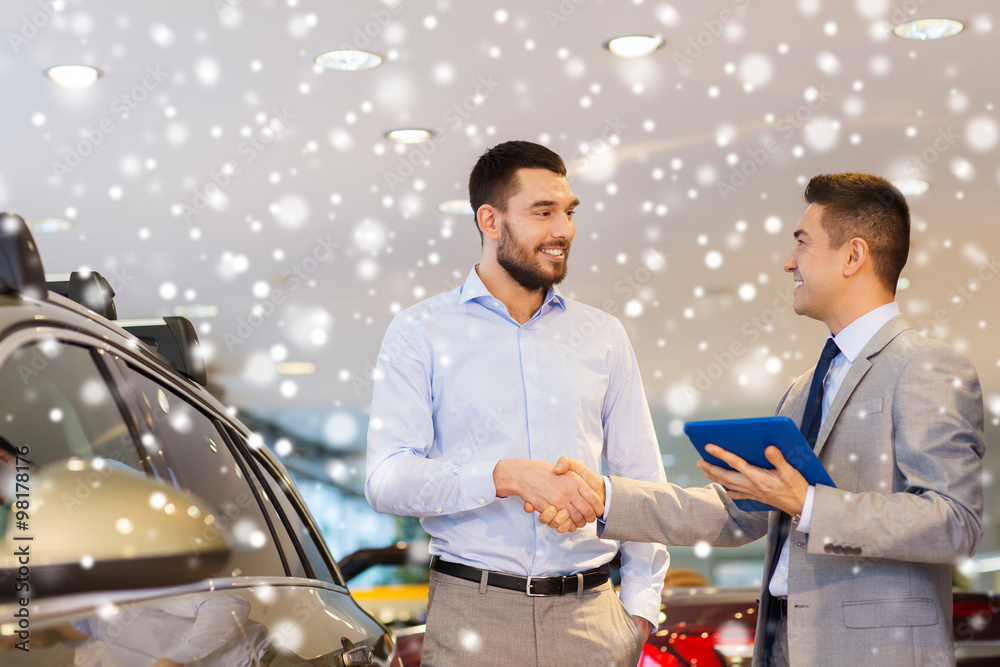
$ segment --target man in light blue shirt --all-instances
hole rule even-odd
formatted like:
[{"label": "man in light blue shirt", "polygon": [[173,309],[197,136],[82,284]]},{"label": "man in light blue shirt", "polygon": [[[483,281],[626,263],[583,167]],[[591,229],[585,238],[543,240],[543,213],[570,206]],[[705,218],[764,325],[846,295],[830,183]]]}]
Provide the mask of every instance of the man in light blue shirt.
[{"label": "man in light blue shirt", "polygon": [[[564,454],[597,469],[604,457],[612,474],[653,482],[666,480],[635,357],[621,322],[607,313],[566,298],[554,286],[563,279],[574,230],[573,215],[578,202],[568,182],[562,158],[546,148],[529,142],[506,142],[482,155],[470,176],[470,195],[483,245],[481,258],[462,286],[401,311],[390,324],[379,355],[369,431],[366,497],[378,512],[417,516],[431,537],[432,569],[424,665],[635,664],[659,613],[661,587],[669,556],[661,545],[622,543],[622,585],[620,602],[608,579],[607,566],[619,548],[618,542],[599,539],[592,521],[604,511],[598,496],[577,474],[554,475],[553,463]],[[525,509],[551,506],[565,509],[575,530],[561,535],[537,523]]]}]

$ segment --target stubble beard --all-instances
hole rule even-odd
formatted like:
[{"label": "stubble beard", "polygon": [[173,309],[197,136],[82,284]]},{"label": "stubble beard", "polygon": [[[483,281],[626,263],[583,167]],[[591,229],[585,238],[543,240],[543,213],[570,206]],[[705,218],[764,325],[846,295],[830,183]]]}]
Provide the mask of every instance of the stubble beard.
[{"label": "stubble beard", "polygon": [[567,263],[569,251],[569,245],[563,246],[564,256],[562,263],[552,263],[554,271],[545,271],[541,265],[543,261],[539,259],[522,245],[509,231],[507,223],[499,225],[499,233],[496,252],[498,264],[507,272],[509,276],[524,288],[530,290],[546,290],[553,285],[560,284],[567,274]]}]

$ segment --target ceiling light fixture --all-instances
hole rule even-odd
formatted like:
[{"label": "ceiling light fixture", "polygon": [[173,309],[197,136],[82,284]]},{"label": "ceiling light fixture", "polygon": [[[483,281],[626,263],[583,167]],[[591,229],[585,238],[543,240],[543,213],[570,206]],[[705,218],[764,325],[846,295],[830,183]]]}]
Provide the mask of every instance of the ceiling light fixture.
[{"label": "ceiling light fixture", "polygon": [[660,36],[646,35],[630,35],[611,39],[607,41],[602,45],[614,55],[625,58],[635,58],[649,55],[658,49],[664,44],[664,40]]},{"label": "ceiling light fixture", "polygon": [[91,66],[75,65],[62,65],[49,68],[44,71],[45,75],[58,85],[65,88],[77,90],[87,88],[93,85],[104,73],[100,70]]},{"label": "ceiling light fixture", "polygon": [[385,133],[385,137],[390,140],[398,143],[407,144],[414,144],[426,142],[435,136],[435,133],[431,130],[416,128],[410,128],[406,129],[401,129],[391,130]]},{"label": "ceiling light fixture", "polygon": [[474,213],[469,199],[455,199],[442,202],[438,206],[439,211],[446,214],[457,215],[470,215]]},{"label": "ceiling light fixture", "polygon": [[929,40],[942,39],[956,35],[964,29],[964,24],[958,20],[943,18],[922,18],[908,21],[894,26],[893,33],[898,37],[910,40]]},{"label": "ceiling light fixture", "polygon": [[919,195],[926,192],[931,188],[928,181],[916,179],[900,179],[892,182],[900,191],[903,195],[908,196]]},{"label": "ceiling light fixture", "polygon": [[44,233],[53,233],[67,231],[72,228],[72,221],[59,218],[39,218],[37,219],[30,219],[26,220],[26,224],[33,232]]},{"label": "ceiling light fixture", "polygon": [[344,49],[328,51],[315,56],[315,62],[325,68],[337,71],[356,71],[372,69],[382,64],[383,60],[381,56],[371,52],[361,50]]},{"label": "ceiling light fixture", "polygon": [[278,373],[284,375],[305,375],[314,374],[316,370],[315,364],[311,362],[282,362],[277,365]]}]

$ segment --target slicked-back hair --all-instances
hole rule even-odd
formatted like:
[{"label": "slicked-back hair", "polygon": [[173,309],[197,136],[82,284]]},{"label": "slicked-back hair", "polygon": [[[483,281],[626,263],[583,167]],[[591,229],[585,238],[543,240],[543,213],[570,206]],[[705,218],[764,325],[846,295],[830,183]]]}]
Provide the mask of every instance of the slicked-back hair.
[{"label": "slicked-back hair", "polygon": [[854,238],[863,238],[869,247],[875,272],[880,282],[894,294],[899,277],[908,257],[910,233],[910,217],[908,205],[902,192],[886,179],[868,173],[850,172],[815,176],[809,181],[804,193],[805,202],[824,206],[821,223],[828,236],[830,248],[837,249]]},{"label": "slicked-back hair", "polygon": [[[519,192],[520,186],[517,171],[524,168],[539,168],[548,170],[562,176],[567,174],[565,164],[560,156],[544,146],[526,141],[508,141],[488,149],[478,160],[471,173],[469,181],[469,189],[470,201],[477,229],[478,225],[476,214],[482,205],[488,204],[505,213],[509,200]],[[482,242],[483,233],[479,230]]]}]

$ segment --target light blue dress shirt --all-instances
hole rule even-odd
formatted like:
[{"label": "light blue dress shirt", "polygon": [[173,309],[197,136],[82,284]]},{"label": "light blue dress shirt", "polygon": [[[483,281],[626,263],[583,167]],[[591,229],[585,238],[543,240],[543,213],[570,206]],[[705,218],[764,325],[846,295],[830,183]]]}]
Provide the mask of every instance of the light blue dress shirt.
[{"label": "light blue dress shirt", "polygon": [[[824,420],[849,370],[863,349],[881,328],[900,313],[898,305],[894,302],[890,302],[868,312],[844,328],[834,339],[840,351],[832,361],[824,381],[824,393],[821,406],[821,419]],[[790,535],[783,544],[774,573],[769,583],[769,591],[774,596],[786,597],[788,589],[788,567],[790,556]],[[815,486],[810,485],[798,525],[796,531],[809,533],[814,502]]]},{"label": "light blue dress shirt", "polygon": [[[621,322],[603,311],[568,299],[551,287],[540,309],[523,326],[510,316],[504,304],[491,295],[473,267],[463,286],[422,302],[397,314],[387,330],[377,362],[368,439],[366,497],[374,509],[384,513],[418,516],[431,538],[430,551],[448,560],[490,570],[522,575],[547,576],[581,572],[610,562],[619,543],[597,538],[595,523],[565,535],[537,522],[537,515],[524,512],[520,497],[497,498],[492,474],[500,459],[519,458],[553,462],[565,454],[599,472],[605,456],[611,474],[656,482],[665,481],[661,457],[634,353]],[[621,600],[630,613],[658,623],[661,584],[670,559],[662,545],[623,543]]]}]

